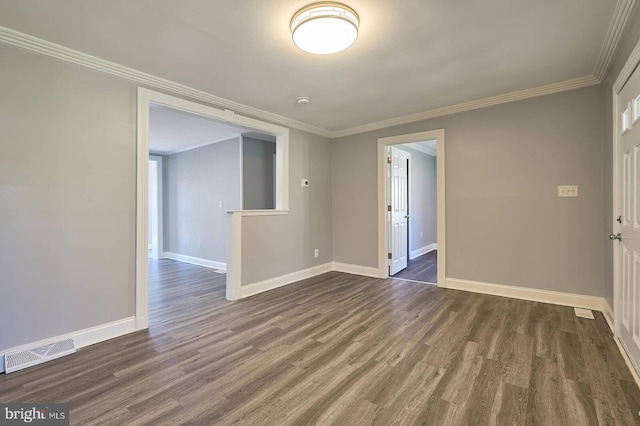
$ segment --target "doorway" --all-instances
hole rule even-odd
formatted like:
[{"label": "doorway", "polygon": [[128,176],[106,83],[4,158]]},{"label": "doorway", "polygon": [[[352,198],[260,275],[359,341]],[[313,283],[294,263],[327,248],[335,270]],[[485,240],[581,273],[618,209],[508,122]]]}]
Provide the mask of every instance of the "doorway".
[{"label": "doorway", "polygon": [[433,284],[437,283],[437,259],[438,255],[437,232],[437,146],[436,139],[387,147],[391,164],[389,164],[391,179],[389,183],[391,212],[390,217],[390,252],[392,256],[389,273],[391,277]]},{"label": "doorway", "polygon": [[[412,280],[434,284],[445,288],[446,266],[444,156],[444,130],[436,130],[378,139],[378,250],[379,256],[378,273],[381,278],[391,277]],[[432,173],[431,182],[427,180],[428,173]]]},{"label": "doorway", "polygon": [[[288,147],[289,129],[237,114],[230,110],[223,110],[143,88],[138,88],[137,127],[137,178],[136,201],[136,271],[135,312],[137,329],[148,328],[149,321],[148,302],[148,288],[149,172],[150,108],[165,108],[215,121],[224,125],[238,127],[248,132],[257,132],[275,139],[276,168],[275,173],[275,195],[269,196],[275,199],[275,209],[247,211],[241,206],[234,209],[218,199],[213,200],[215,211],[222,212],[226,220],[227,240],[225,247],[227,261],[226,292],[228,300],[234,300],[241,295],[241,282],[242,260],[241,242],[242,220],[243,216],[281,214],[288,212],[289,201],[288,180]],[[242,157],[242,144],[237,147],[238,158]],[[271,155],[265,163],[273,164]],[[159,255],[164,256],[166,251]]]},{"label": "doorway", "polygon": [[[243,136],[247,129],[177,109],[152,103],[149,110],[149,198],[149,229],[153,248],[157,225],[156,213],[158,208],[157,162],[152,160],[159,157],[163,160],[164,184],[162,193],[164,234],[162,258],[222,271],[226,271],[227,223],[227,210],[243,210],[243,193],[257,192],[254,198],[266,191],[269,198],[273,192],[271,184],[256,187],[250,185],[252,176],[243,176],[243,146],[245,142]],[[258,164],[252,168],[259,169],[259,154],[249,158]],[[268,162],[271,167],[271,155]],[[249,188],[243,188],[243,182]]]}]

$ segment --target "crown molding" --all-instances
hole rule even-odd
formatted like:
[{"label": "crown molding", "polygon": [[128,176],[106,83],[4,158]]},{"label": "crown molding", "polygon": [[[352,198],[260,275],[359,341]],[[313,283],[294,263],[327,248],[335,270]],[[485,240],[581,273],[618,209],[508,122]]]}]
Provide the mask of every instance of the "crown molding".
[{"label": "crown molding", "polygon": [[640,62],[640,40],[638,40],[635,47],[627,60],[627,61],[613,85],[613,89],[616,94],[620,92]]},{"label": "crown molding", "polygon": [[403,144],[403,146],[411,148],[428,155],[433,156],[435,157],[437,154],[436,150],[431,149],[421,144],[421,142],[412,142],[414,143]]},{"label": "crown molding", "polygon": [[421,146],[411,146],[418,151],[433,157],[434,157],[438,154],[435,151],[425,147]]},{"label": "crown molding", "polygon": [[595,85],[601,83],[594,76],[586,76],[579,78],[509,93],[496,96],[435,109],[363,125],[347,129],[332,132],[332,138],[338,138],[380,129],[424,120],[437,117],[488,107],[525,99],[572,90]]},{"label": "crown molding", "polygon": [[181,148],[176,150],[170,151],[153,151],[160,153],[157,155],[169,156],[201,148],[207,147],[207,146],[222,142],[229,141],[236,139],[240,140],[241,134],[238,134],[237,136],[229,138],[229,137],[222,138],[209,141],[186,148]]},{"label": "crown molding", "polygon": [[184,85],[67,48],[45,40],[4,27],[0,26],[0,42],[76,64],[128,80],[150,88],[166,91],[172,94],[179,95],[271,122],[333,139],[385,128],[502,104],[596,85],[602,82],[614,58],[623,32],[636,0],[618,0],[596,66],[592,75],[481,99],[434,109],[335,131],[331,131],[286,117],[242,104]]},{"label": "crown molding", "polygon": [[604,79],[616,54],[620,40],[632,11],[636,0],[618,0],[608,29],[592,75],[600,82]]},{"label": "crown molding", "polygon": [[592,75],[538,87],[504,94],[479,100],[467,102],[408,115],[354,127],[332,132],[331,138],[338,138],[380,129],[472,110],[531,98],[600,84],[604,78],[615,56],[623,33],[636,1],[637,0],[618,0],[595,67]]},{"label": "crown molding", "polygon": [[179,95],[204,102],[211,105],[228,109],[263,120],[327,137],[332,137],[332,132],[292,119],[242,104],[178,83],[149,74],[59,45],[33,36],[0,26],[0,42],[9,45],[69,62],[131,81],[149,88],[159,89],[175,95]]}]

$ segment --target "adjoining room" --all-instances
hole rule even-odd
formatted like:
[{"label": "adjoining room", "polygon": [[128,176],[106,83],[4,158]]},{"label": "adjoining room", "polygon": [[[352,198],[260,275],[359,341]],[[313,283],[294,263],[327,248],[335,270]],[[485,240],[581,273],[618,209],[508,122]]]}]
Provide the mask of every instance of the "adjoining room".
[{"label": "adjoining room", "polygon": [[[212,269],[200,272],[222,283],[226,279],[228,242],[227,225],[229,211],[275,209],[275,168],[276,148],[275,137],[192,113],[157,104],[151,103],[149,107],[149,258],[149,292],[158,294],[158,281],[170,271],[199,270],[173,264],[177,261]],[[222,276],[210,275],[212,271]]]},{"label": "adjoining room", "polygon": [[96,2],[0,0],[0,424],[25,424],[46,413],[67,425],[483,425],[638,425],[640,405],[640,0],[442,2],[433,0],[327,2],[130,0]]},{"label": "adjoining room", "polygon": [[390,146],[391,167],[392,169],[390,199],[391,253],[390,277],[399,278],[434,284],[437,284],[437,214],[437,140],[431,140]]}]

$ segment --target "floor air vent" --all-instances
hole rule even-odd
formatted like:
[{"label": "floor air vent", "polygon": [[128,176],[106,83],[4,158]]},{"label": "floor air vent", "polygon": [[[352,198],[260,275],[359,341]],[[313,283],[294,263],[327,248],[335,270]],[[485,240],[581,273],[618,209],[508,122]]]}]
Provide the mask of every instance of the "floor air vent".
[{"label": "floor air vent", "polygon": [[5,372],[10,373],[55,359],[77,352],[73,338],[69,338],[64,340],[38,347],[33,348],[15,353],[5,354]]},{"label": "floor air vent", "polygon": [[595,318],[592,311],[588,309],[578,308],[574,308],[575,314],[577,317],[591,319],[595,319]]}]

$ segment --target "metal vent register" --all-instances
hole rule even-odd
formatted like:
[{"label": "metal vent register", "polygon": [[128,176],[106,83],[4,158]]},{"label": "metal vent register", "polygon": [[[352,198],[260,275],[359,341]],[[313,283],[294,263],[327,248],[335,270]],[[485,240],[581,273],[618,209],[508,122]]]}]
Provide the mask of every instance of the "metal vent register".
[{"label": "metal vent register", "polygon": [[42,346],[33,348],[18,352],[5,354],[5,372],[9,373],[39,364],[77,352],[73,338],[70,338]]}]

